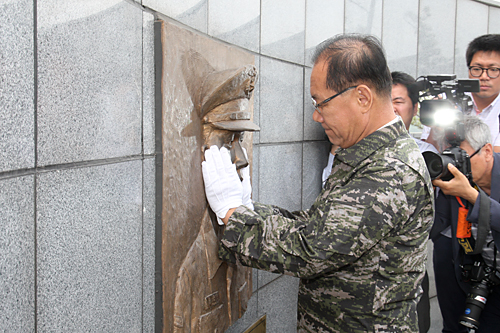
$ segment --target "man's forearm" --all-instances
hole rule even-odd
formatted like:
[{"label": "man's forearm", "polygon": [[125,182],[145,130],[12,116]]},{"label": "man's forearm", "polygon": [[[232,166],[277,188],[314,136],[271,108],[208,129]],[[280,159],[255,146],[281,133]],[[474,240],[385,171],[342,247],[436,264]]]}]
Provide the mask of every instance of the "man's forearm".
[{"label": "man's forearm", "polygon": [[475,189],[471,187],[464,193],[465,194],[460,196],[465,199],[471,203],[471,204],[475,204],[476,201],[479,194],[479,192]]}]

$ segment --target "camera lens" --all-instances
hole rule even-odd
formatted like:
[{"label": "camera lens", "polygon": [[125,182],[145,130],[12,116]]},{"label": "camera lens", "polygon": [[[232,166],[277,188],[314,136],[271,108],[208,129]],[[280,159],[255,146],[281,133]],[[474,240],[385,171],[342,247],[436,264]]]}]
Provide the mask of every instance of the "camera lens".
[{"label": "camera lens", "polygon": [[430,175],[432,180],[436,179],[441,174],[443,169],[442,160],[440,156],[439,155],[432,152],[424,152],[423,155],[426,164]]},{"label": "camera lens", "polygon": [[447,181],[453,178],[453,175],[449,172],[448,167],[448,163],[455,165],[454,160],[448,156],[436,154],[436,153],[428,151],[423,153],[423,156],[430,175],[432,181],[433,180],[439,178],[445,181]]},{"label": "camera lens", "polygon": [[461,324],[469,328],[477,329],[479,326],[479,320],[481,313],[485,306],[489,292],[489,289],[486,282],[484,280],[479,283],[473,285],[470,291],[466,300],[466,307],[464,313],[460,318],[460,324]]}]

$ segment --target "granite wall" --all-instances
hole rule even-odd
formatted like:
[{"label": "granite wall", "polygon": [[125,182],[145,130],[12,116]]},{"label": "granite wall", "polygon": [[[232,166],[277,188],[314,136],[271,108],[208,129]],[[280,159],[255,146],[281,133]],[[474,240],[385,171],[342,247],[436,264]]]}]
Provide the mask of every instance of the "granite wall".
[{"label": "granite wall", "polygon": [[[333,35],[344,32],[371,33],[382,39],[391,70],[402,70],[414,75],[455,73],[460,77],[467,76],[464,53],[468,42],[479,34],[500,32],[500,10],[496,1],[448,0],[153,0],[0,0],[0,300],[0,331],[13,332],[152,332],[161,320],[161,293],[155,293],[155,267],[161,258],[155,254],[160,245],[155,239],[158,184],[156,162],[162,158],[155,141],[158,112],[155,106],[153,21],[158,16],[193,31],[254,53],[260,77],[255,93],[254,120],[262,130],[254,136],[254,200],[283,206],[291,210],[307,208],[319,192],[321,171],[326,163],[328,147],[321,126],[313,123],[308,84],[311,69],[310,54],[316,44]],[[267,332],[295,332],[297,279],[254,270],[254,292],[245,316],[227,331],[242,332],[262,315],[267,314]]]}]

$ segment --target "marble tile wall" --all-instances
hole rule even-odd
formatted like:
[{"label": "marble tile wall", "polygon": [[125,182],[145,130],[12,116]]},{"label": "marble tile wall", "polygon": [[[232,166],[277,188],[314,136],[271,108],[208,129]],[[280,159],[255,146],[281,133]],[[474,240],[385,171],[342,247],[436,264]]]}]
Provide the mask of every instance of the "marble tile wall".
[{"label": "marble tile wall", "polygon": [[211,0],[208,9],[208,34],[234,45],[240,46],[251,51],[259,52],[260,20],[261,6],[260,1],[236,0]]},{"label": "marble tile wall", "polygon": [[33,31],[34,13],[32,0],[21,0],[19,1],[9,1],[0,3],[0,53],[0,125],[0,172],[34,167],[34,136],[34,121],[35,117],[34,108],[34,42]]},{"label": "marble tile wall", "polygon": [[419,0],[409,0],[404,2],[395,0],[384,0],[382,40],[384,44],[389,67],[391,71],[402,71],[416,77],[417,71],[418,30],[419,20]]},{"label": "marble tile wall", "polygon": [[470,41],[471,41],[476,37],[488,33],[488,7],[476,2],[464,0],[457,0],[457,22],[474,22],[474,24],[468,24],[458,25],[456,29],[455,61],[453,73],[457,74],[457,78],[468,78],[468,72],[465,54],[466,54],[467,47]]},{"label": "marble tile wall", "polygon": [[63,6],[64,1],[40,1],[38,5],[38,72],[37,151],[38,165],[49,165],[132,155],[141,153],[141,127],[142,121],[141,106],[142,52],[142,12],[127,2],[119,1],[109,1],[100,6],[87,7],[88,12],[76,7]]},{"label": "marble tile wall", "polygon": [[13,332],[84,331],[116,331],[154,332],[155,318],[155,191],[155,124],[153,30],[154,14],[142,9],[137,2],[117,0],[19,1],[0,1],[0,124],[0,253],[0,299],[0,331]]},{"label": "marble tile wall", "polygon": [[142,215],[142,164],[140,160],[99,166],[56,171],[40,174],[37,178],[37,316],[38,330],[44,332],[56,331],[63,332],[90,331],[113,332],[127,327],[131,331],[141,331],[142,293],[142,226],[140,222]]},{"label": "marble tile wall", "polygon": [[[9,278],[0,280],[0,318],[11,318],[0,322],[0,331],[33,331],[36,323],[38,332],[70,328],[77,323],[90,330],[118,330],[124,321],[135,331],[154,332],[154,257],[155,127],[153,21],[158,14],[189,29],[254,53],[260,76],[254,94],[254,121],[261,126],[261,132],[254,135],[253,196],[261,202],[277,204],[291,210],[308,208],[320,190],[319,176],[326,163],[329,146],[321,126],[313,122],[309,94],[312,50],[323,40],[339,33],[369,33],[381,38],[391,70],[401,70],[413,75],[456,73],[460,77],[467,76],[464,53],[469,41],[482,33],[500,33],[500,8],[473,0],[286,0],[105,0],[44,0],[5,0],[0,2],[0,177],[0,221],[4,227],[0,232],[0,251],[8,255],[0,257],[0,274]],[[229,332],[241,332],[266,312],[269,331],[294,332],[295,309],[283,306],[295,303],[296,279],[255,271],[254,276],[254,294],[246,314]],[[109,290],[98,296],[101,278],[106,280]],[[81,309],[82,316],[72,323],[72,309]],[[80,244],[71,257],[63,248]],[[111,302],[127,302],[126,308],[114,309]],[[125,275],[119,282],[113,278],[122,271]],[[107,309],[99,315],[92,307]],[[105,322],[102,318],[111,312],[111,319]],[[102,274],[104,265],[112,269]],[[100,204],[97,211],[88,208]],[[72,294],[64,295],[64,288]]]},{"label": "marble tile wall", "polygon": [[500,33],[500,20],[497,18],[500,17],[500,8],[496,7],[489,7],[488,20],[488,33]]},{"label": "marble tile wall", "polygon": [[311,57],[315,47],[323,41],[333,36],[344,32],[344,21],[345,0],[317,0],[315,1],[306,1],[306,18],[305,41],[305,47],[306,57],[305,62],[306,66],[311,66]]},{"label": "marble tile wall", "polygon": [[35,201],[34,194],[35,180],[33,175],[5,179],[0,181],[0,226],[0,278],[0,297],[2,301],[0,307],[0,332],[32,332],[35,324],[35,241],[34,211]]},{"label": "marble tile wall", "polygon": [[261,53],[271,57],[281,59],[299,64],[304,64],[305,17],[305,0],[262,0],[261,3]]},{"label": "marble tile wall", "polygon": [[456,22],[456,0],[444,0],[440,1],[426,0],[420,0],[418,33],[419,33],[417,56],[417,76],[432,74],[452,74],[454,69],[455,40],[456,36],[455,28]]}]

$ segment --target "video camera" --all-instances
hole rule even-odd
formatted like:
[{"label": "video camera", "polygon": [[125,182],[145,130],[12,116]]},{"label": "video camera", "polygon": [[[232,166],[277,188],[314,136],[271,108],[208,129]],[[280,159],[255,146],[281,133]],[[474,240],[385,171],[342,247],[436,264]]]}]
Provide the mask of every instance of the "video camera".
[{"label": "video camera", "polygon": [[[437,179],[441,179],[447,181],[454,177],[448,170],[448,164],[451,163],[471,181],[472,179],[470,163],[470,159],[467,153],[458,146],[465,138],[463,119],[464,113],[472,107],[472,98],[464,93],[467,92],[480,92],[480,87],[479,80],[475,79],[456,79],[456,75],[429,75],[418,78],[412,89],[417,89],[420,93],[420,120],[422,124],[429,126],[436,126],[442,128],[444,131],[446,141],[449,146],[440,154],[436,154],[432,152],[424,152],[423,156],[432,180]],[[441,99],[435,99],[440,95]]]}]

